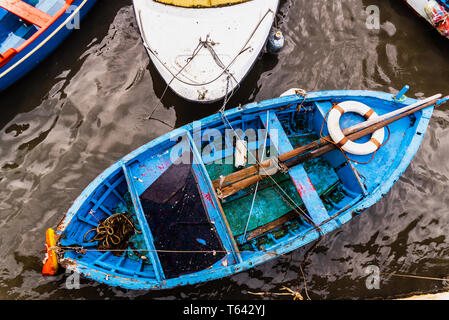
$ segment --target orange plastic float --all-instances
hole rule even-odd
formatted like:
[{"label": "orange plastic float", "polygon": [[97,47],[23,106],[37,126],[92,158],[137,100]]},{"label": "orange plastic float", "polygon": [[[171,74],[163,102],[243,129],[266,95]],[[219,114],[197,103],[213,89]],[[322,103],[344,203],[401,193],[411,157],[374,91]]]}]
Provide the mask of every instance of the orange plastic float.
[{"label": "orange plastic float", "polygon": [[54,248],[56,244],[56,240],[55,233],[53,229],[49,228],[46,232],[46,254],[43,263],[44,263],[42,271],[42,275],[46,276],[50,276],[54,275],[58,272],[59,266],[56,252]]}]

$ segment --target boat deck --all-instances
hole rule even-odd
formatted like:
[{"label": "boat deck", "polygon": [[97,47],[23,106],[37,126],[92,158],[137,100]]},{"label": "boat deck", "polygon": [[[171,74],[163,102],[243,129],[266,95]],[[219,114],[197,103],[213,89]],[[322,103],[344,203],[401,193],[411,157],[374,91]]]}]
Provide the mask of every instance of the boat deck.
[{"label": "boat deck", "polygon": [[[116,213],[128,211],[131,215],[135,227],[142,232],[132,200],[132,195],[128,188],[127,181],[124,173],[120,167],[111,176],[97,187],[92,195],[83,205],[76,216],[76,220],[67,227],[64,238],[60,240],[62,246],[81,246],[87,249],[84,255],[74,251],[68,251],[69,257],[78,259],[80,262],[101,268],[109,272],[124,276],[132,276],[153,279],[157,279],[159,275],[154,262],[151,258],[151,251],[142,253],[150,258],[145,260],[140,259],[134,252],[130,251],[125,254],[118,252],[94,250],[98,243],[95,241],[91,241],[94,236],[94,232],[90,232],[86,237],[88,231],[98,226],[99,222]],[[130,246],[134,248],[143,249],[147,249],[146,243],[143,234],[139,233],[130,238]]]},{"label": "boat deck", "polygon": [[[284,190],[293,201],[303,210],[305,210],[303,201],[289,175],[279,172],[270,179],[266,179],[260,182],[255,200],[258,205],[253,208],[252,216],[248,226],[248,231],[261,227],[292,212],[292,207],[281,196],[282,193],[280,189]],[[241,191],[225,200],[223,204],[223,208],[231,227],[234,236],[237,237],[243,234],[251,207],[255,186],[254,185]],[[326,199],[323,203],[328,210],[332,209],[333,204],[331,204],[329,195],[338,188],[339,179],[333,168],[329,164],[326,160],[319,158],[307,162],[304,167],[312,183],[315,187],[319,195],[326,195]],[[219,165],[221,164],[209,163],[206,167],[212,180],[216,180],[222,175],[226,175],[237,171],[232,164]],[[295,148],[315,140],[319,137],[311,133],[304,135],[291,137],[290,140]],[[307,224],[296,214],[297,217],[302,224]],[[227,162],[233,163],[233,156],[231,156],[232,160],[227,160]],[[336,195],[335,203],[339,202]],[[252,238],[250,234],[249,239]]]},{"label": "boat deck", "polygon": [[[342,183],[334,169],[323,157],[306,162],[303,166],[296,166],[300,171],[285,173],[280,172],[260,182],[254,199],[255,184],[225,199],[222,206],[230,225],[231,230],[241,249],[249,251],[260,250],[275,245],[277,240],[289,234],[294,235],[314,228],[308,221],[312,220],[317,225],[329,217],[328,212],[335,211],[339,204],[346,196],[343,192]],[[279,118],[273,114],[271,124],[276,124],[280,142],[275,146],[279,153],[284,153],[292,149],[311,142],[319,138],[308,124],[313,112],[305,112],[291,120],[292,113],[280,114]],[[225,160],[225,164],[210,162],[206,164],[207,171],[213,181],[238,170],[233,165],[235,155],[231,154]],[[299,192],[302,187],[298,181],[310,183],[308,198]],[[322,207],[320,217],[315,209],[318,206]],[[315,199],[309,199],[312,194],[311,190],[315,190]],[[310,206],[315,206],[309,211],[304,201]],[[263,122],[265,115],[261,115],[260,121]],[[302,214],[308,215],[307,222]],[[270,148],[266,147],[265,155]],[[272,143],[269,138],[268,144]],[[248,219],[251,211],[251,218]]]}]

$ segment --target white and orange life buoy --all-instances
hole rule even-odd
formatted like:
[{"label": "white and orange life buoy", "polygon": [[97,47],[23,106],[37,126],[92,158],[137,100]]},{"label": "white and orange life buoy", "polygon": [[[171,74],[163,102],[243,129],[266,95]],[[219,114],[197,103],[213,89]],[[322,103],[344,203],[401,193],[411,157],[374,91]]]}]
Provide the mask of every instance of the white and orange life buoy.
[{"label": "white and orange life buoy", "polygon": [[341,129],[339,123],[342,115],[347,112],[353,112],[363,116],[366,120],[378,118],[378,115],[371,108],[361,102],[353,101],[345,101],[334,106],[329,112],[327,124],[329,134],[334,142],[343,150],[349,153],[357,155],[367,155],[377,151],[382,144],[384,139],[385,132],[384,128],[379,129],[373,133],[371,139],[365,143],[356,143],[346,138]]}]

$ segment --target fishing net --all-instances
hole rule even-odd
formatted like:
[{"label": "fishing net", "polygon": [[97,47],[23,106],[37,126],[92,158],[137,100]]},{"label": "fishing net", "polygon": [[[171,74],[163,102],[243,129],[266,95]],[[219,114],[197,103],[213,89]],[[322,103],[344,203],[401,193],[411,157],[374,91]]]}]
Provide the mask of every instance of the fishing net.
[{"label": "fishing net", "polygon": [[214,226],[209,219],[208,215],[203,206],[203,202],[190,164],[174,164],[168,169],[139,197],[147,220],[154,238],[154,245],[158,251],[158,256],[166,276],[170,278],[206,269],[224,256],[224,249]]}]

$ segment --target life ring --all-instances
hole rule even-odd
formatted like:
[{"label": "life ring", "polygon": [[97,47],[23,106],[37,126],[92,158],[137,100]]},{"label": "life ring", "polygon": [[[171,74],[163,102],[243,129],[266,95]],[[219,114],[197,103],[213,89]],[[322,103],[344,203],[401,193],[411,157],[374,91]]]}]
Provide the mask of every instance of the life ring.
[{"label": "life ring", "polygon": [[385,133],[384,127],[379,129],[373,133],[371,139],[365,143],[356,143],[346,138],[341,129],[339,122],[342,115],[347,112],[353,112],[362,116],[367,120],[379,117],[371,108],[361,102],[353,101],[345,101],[334,106],[330,111],[328,117],[327,125],[329,133],[333,141],[343,150],[349,153],[357,155],[367,155],[377,151],[383,142]]}]

